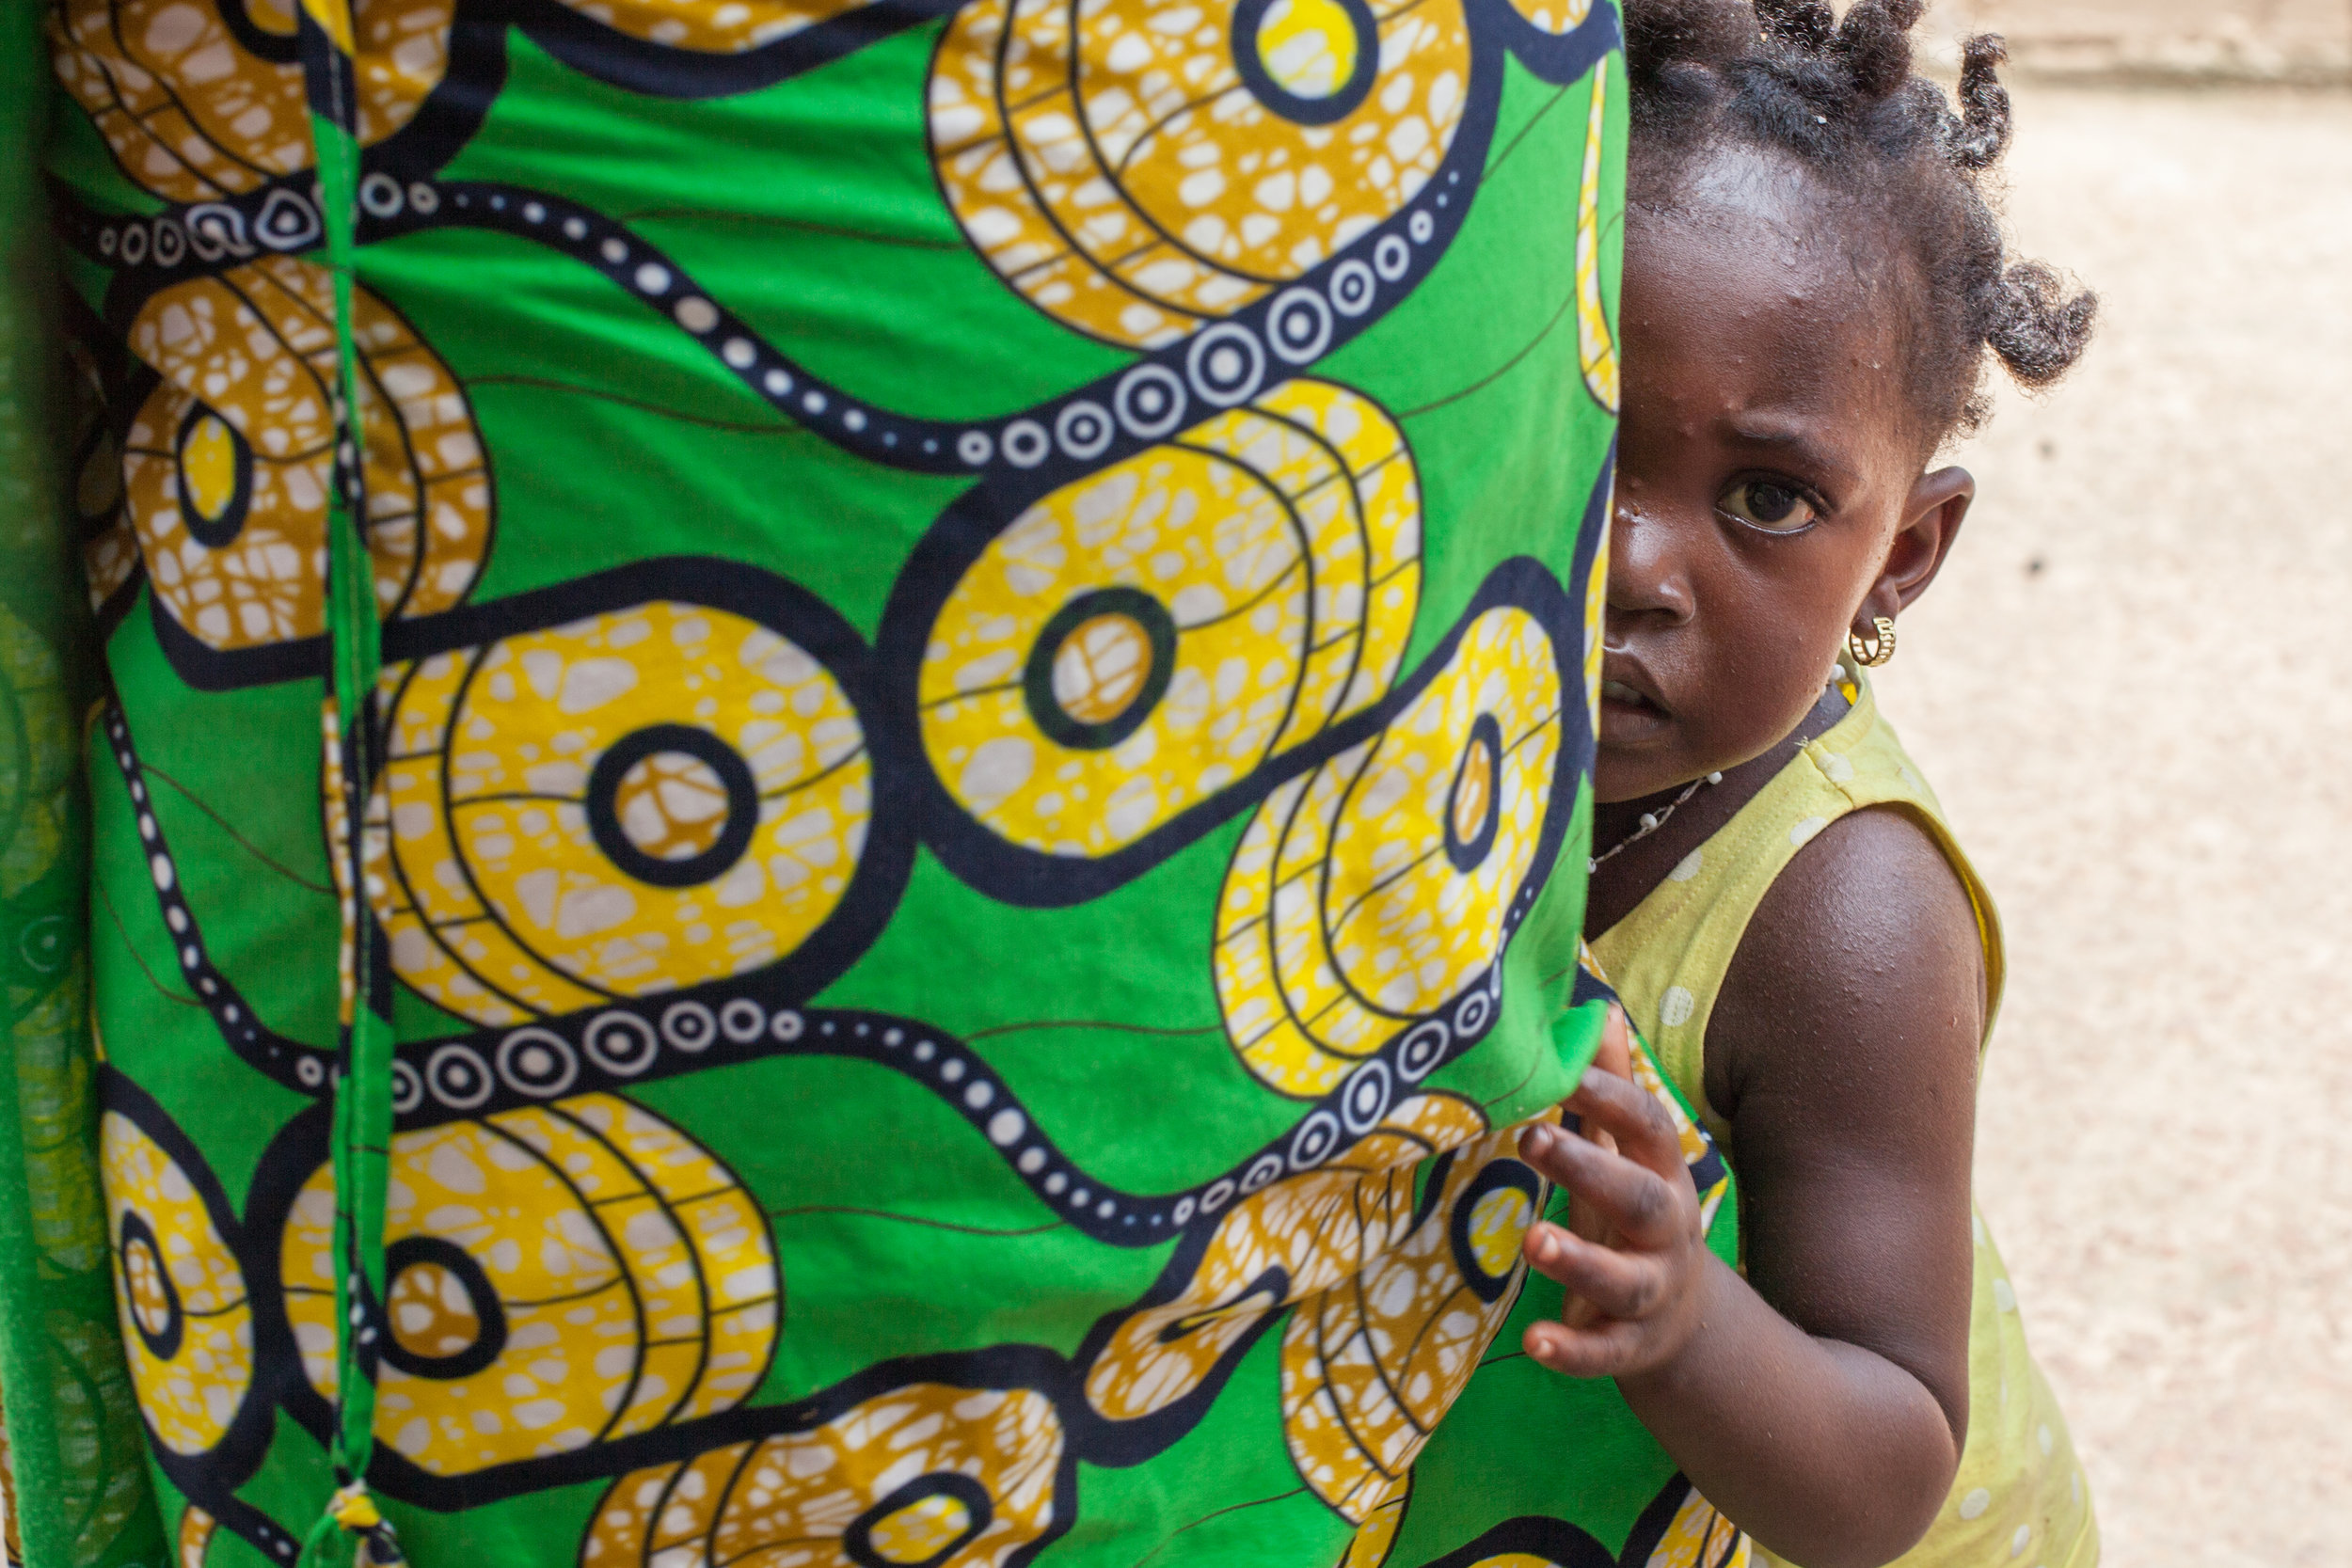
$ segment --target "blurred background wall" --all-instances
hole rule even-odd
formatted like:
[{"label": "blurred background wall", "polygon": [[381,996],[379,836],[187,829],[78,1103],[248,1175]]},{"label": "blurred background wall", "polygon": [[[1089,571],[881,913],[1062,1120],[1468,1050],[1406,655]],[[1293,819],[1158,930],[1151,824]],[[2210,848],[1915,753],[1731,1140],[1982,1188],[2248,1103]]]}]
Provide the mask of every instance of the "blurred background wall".
[{"label": "blurred background wall", "polygon": [[2341,82],[2352,73],[2352,4],[2345,0],[1949,0],[1932,12],[1939,32],[1993,31],[2008,36],[2017,66],[2038,75],[2114,80]]},{"label": "blurred background wall", "polygon": [[2075,273],[2105,298],[2100,335],[2074,377],[2040,400],[2003,391],[1994,423],[1955,455],[1978,475],[1981,495],[1944,577],[1912,612],[1880,692],[1998,898],[2010,936],[2010,983],[1985,1069],[1978,1146],[1979,1193],[2009,1261],[2032,1344],[2065,1402],[2106,1530],[2109,1568],[2339,1568],[2352,1561],[2352,91],[2346,88],[2352,7],[2338,0],[1943,0],[1926,22],[1951,61],[1963,30],[2005,29],[2015,50],[2016,144],[2003,170],[2016,245]]}]

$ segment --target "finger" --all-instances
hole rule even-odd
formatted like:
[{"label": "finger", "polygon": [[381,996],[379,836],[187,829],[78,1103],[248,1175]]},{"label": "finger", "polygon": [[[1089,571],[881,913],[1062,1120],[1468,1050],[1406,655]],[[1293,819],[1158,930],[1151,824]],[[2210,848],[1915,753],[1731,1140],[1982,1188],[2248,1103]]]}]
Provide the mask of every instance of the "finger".
[{"label": "finger", "polygon": [[1620,1153],[1662,1176],[1684,1177],[1685,1171],[1679,1133],[1671,1116],[1652,1094],[1629,1078],[1590,1070],[1564,1105],[1578,1117],[1581,1128],[1609,1132],[1614,1139]]},{"label": "finger", "polygon": [[[1589,1069],[1629,1079],[1632,1075],[1629,1028],[1621,1006],[1613,1004],[1609,1008],[1602,1037]],[[1586,1122],[1577,1128],[1579,1134],[1611,1151],[1616,1150],[1616,1141],[1611,1133],[1597,1125]]]},{"label": "finger", "polygon": [[1637,1249],[1662,1249],[1682,1240],[1689,1226],[1689,1180],[1677,1161],[1669,1177],[1547,1124],[1538,1124],[1521,1134],[1519,1154],[1535,1171],[1569,1193],[1579,1205],[1591,1205],[1617,1237]]},{"label": "finger", "polygon": [[1644,1369],[1649,1338],[1645,1325],[1635,1322],[1610,1321],[1581,1328],[1548,1320],[1531,1324],[1522,1337],[1522,1347],[1531,1358],[1555,1372],[1573,1377],[1591,1378],[1616,1376]]},{"label": "finger", "polygon": [[[1601,1038],[1591,1067],[1619,1077],[1632,1077],[1630,1030],[1622,1006],[1612,1002],[1608,1009]],[[1614,1240],[1609,1221],[1592,1204],[1570,1201],[1568,1224],[1577,1236],[1606,1245]],[[1615,1153],[1618,1145],[1613,1134],[1595,1125],[1580,1123],[1578,1133],[1605,1150]],[[1571,1303],[1571,1323],[1577,1309]]]},{"label": "finger", "polygon": [[1621,1005],[1612,1003],[1610,1006],[1600,1044],[1592,1065],[1605,1072],[1629,1080],[1632,1077],[1630,1031],[1626,1013]]},{"label": "finger", "polygon": [[1666,1273],[1655,1255],[1621,1251],[1591,1243],[1560,1227],[1546,1223],[1531,1227],[1521,1245],[1531,1267],[1558,1283],[1574,1298],[1608,1319],[1637,1320],[1652,1315],[1666,1295]]}]

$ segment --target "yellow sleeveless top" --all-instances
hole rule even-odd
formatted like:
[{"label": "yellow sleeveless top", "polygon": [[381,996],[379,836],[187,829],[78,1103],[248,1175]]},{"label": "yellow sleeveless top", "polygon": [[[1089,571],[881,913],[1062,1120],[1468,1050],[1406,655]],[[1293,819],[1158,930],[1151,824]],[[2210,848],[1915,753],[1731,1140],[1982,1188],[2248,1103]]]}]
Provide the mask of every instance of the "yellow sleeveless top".
[{"label": "yellow sleeveless top", "polygon": [[[1705,1095],[1705,1043],[1713,1006],[1740,939],[1764,895],[1802,846],[1841,816],[1876,805],[1906,809],[1931,833],[1966,887],[1976,911],[1987,964],[1987,1037],[2005,976],[1998,918],[1987,892],[1952,834],[1933,794],[1879,713],[1866,678],[1849,663],[1843,676],[1852,708],[1834,728],[1806,745],[1734,818],[1683,860],[1634,911],[1593,943],[1593,951],[1668,1074],[1728,1154],[1730,1130]],[[2096,1524],[2062,1415],[2028,1352],[2012,1288],[1980,1212],[1976,1213],[1970,1355],[1970,1420],[1965,1449],[1950,1497],[1925,1538],[1898,1562],[1899,1568],[2090,1568],[2100,1557]],[[1758,1547],[1758,1565],[1783,1561]]]}]

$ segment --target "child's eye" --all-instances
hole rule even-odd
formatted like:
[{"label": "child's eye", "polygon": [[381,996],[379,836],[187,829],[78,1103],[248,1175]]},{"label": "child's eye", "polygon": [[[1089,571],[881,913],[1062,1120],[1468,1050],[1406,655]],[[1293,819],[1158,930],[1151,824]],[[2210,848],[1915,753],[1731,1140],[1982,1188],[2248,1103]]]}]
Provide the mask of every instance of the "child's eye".
[{"label": "child's eye", "polygon": [[1770,532],[1789,533],[1802,531],[1820,519],[1816,507],[1790,484],[1769,480],[1751,480],[1735,484],[1724,493],[1719,503],[1724,512],[1737,520]]}]

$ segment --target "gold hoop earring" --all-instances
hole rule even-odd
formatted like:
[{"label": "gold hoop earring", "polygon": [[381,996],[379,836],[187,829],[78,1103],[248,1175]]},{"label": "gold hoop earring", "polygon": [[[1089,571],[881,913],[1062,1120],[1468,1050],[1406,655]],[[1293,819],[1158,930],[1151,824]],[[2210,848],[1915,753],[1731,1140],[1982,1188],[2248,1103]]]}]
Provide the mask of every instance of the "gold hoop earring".
[{"label": "gold hoop earring", "polygon": [[1894,620],[1885,616],[1877,616],[1873,621],[1874,636],[1867,640],[1850,630],[1847,641],[1848,650],[1858,664],[1867,668],[1879,668],[1890,662],[1896,652],[1897,633]]}]

